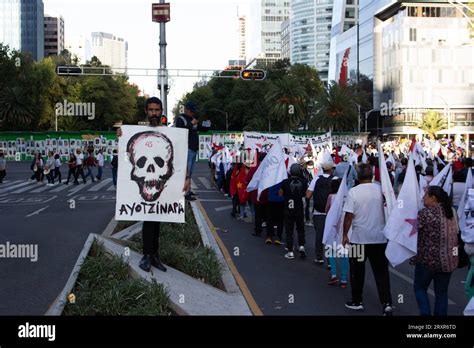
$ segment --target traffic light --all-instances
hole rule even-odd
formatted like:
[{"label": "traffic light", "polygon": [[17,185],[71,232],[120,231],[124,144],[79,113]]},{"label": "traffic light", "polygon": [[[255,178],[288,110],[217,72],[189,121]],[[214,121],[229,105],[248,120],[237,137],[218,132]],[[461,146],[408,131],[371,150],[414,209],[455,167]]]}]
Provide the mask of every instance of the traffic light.
[{"label": "traffic light", "polygon": [[168,126],[168,119],[166,115],[162,115],[161,118],[161,125],[164,126]]},{"label": "traffic light", "polygon": [[240,74],[241,79],[244,80],[264,80],[266,76],[266,72],[263,70],[242,70]]}]

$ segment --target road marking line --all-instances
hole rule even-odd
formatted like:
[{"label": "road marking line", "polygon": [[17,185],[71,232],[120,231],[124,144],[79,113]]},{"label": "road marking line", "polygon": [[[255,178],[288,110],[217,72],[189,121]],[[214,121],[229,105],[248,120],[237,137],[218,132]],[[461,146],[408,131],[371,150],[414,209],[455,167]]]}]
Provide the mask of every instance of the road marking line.
[{"label": "road marking line", "polygon": [[70,188],[70,186],[63,184],[60,185],[60,186],[56,188],[49,192],[54,192],[54,193],[62,191],[68,188]]},{"label": "road marking line", "polygon": [[4,181],[2,185],[0,186],[2,189],[12,186],[21,182],[26,182],[23,180],[16,180],[14,181]]},{"label": "road marking line", "polygon": [[210,182],[207,178],[203,177],[198,177],[198,180],[203,184],[206,189],[210,189],[211,187]]},{"label": "road marking line", "polygon": [[106,179],[93,187],[88,190],[88,192],[94,192],[98,191],[103,187],[109,184],[112,180],[111,178],[107,179]]},{"label": "road marking line", "polygon": [[233,208],[233,205],[227,205],[229,206],[218,207],[220,208],[215,208],[215,211],[219,212],[221,211],[228,210]]},{"label": "road marking line", "polygon": [[107,191],[116,191],[116,187],[113,185],[106,190]]},{"label": "road marking line", "polygon": [[194,180],[192,178],[191,180],[191,189],[198,189],[198,188]]},{"label": "road marking line", "polygon": [[44,186],[34,190],[29,193],[39,193],[47,190],[54,187],[50,186],[47,186],[47,184],[45,185]]},{"label": "road marking line", "polygon": [[[414,285],[414,281],[413,279],[398,271],[392,268],[389,268],[389,271],[407,282],[412,285]],[[435,295],[434,291],[430,288],[427,289],[428,293],[434,297],[435,297]],[[455,302],[448,298],[448,304],[451,305],[456,305],[456,303]]]},{"label": "road marking line", "polygon": [[30,217],[34,215],[40,215],[38,214],[44,210],[45,210],[50,206],[45,206],[47,207],[44,207],[26,216],[26,217]]},{"label": "road marking line", "polygon": [[10,194],[17,194],[22,193],[26,191],[34,189],[42,186],[37,185],[36,182],[33,182],[32,185],[27,186],[14,191],[10,192]]},{"label": "road marking line", "polygon": [[90,185],[91,185],[92,181],[91,183],[90,181],[85,184],[81,183],[77,185],[78,187],[71,189],[67,195],[67,196],[71,196],[75,194],[77,192],[85,188]]},{"label": "road marking line", "polygon": [[204,208],[201,203],[197,200],[196,202],[203,215],[206,220],[215,239],[222,252],[227,263],[238,285],[252,312],[257,316],[263,316],[263,314],[250,291],[245,281],[240,274],[237,269],[226,247],[223,242],[219,236],[216,232],[216,229],[209,218]]},{"label": "road marking line", "polygon": [[35,181],[32,182],[28,181],[26,182],[24,182],[17,184],[14,185],[4,189],[0,189],[0,194],[3,193],[5,193],[13,190],[17,188],[35,183]]}]

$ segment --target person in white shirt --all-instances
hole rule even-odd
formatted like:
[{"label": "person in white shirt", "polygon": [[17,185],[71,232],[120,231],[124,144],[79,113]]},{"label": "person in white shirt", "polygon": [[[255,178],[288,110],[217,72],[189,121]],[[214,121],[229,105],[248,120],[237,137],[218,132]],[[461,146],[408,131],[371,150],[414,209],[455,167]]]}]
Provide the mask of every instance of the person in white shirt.
[{"label": "person in white shirt", "polygon": [[313,221],[316,234],[315,243],[315,250],[316,256],[314,262],[321,265],[324,264],[324,245],[322,241],[324,233],[326,214],[325,209],[328,196],[331,194],[331,181],[338,178],[333,175],[334,168],[335,166],[333,161],[329,161],[322,164],[323,174],[318,176],[315,176],[311,182],[306,193],[306,198],[309,199],[313,196]]},{"label": "person in white shirt", "polygon": [[48,152],[48,158],[46,162],[44,170],[44,174],[46,175],[48,182],[47,186],[51,186],[54,185],[54,179],[55,163],[54,154],[52,151]]},{"label": "person in white shirt", "polygon": [[[346,303],[346,307],[355,310],[363,310],[362,296],[365,276],[365,261],[369,259],[377,286],[380,301],[383,306],[383,315],[392,315],[392,302],[388,263],[385,253],[387,242],[383,232],[385,226],[384,201],[381,186],[372,182],[373,172],[369,164],[361,164],[358,169],[358,180],[360,184],[349,191],[343,209],[345,213],[342,244],[345,246],[350,243],[352,250],[361,251],[359,255],[350,254],[351,289],[352,295],[352,301]],[[352,232],[349,238],[348,234],[352,225]]]},{"label": "person in white shirt", "polygon": [[98,163],[98,173],[96,177],[98,181],[99,180],[100,181],[102,177],[104,164],[104,158],[102,149],[100,149],[97,154],[96,159]]},{"label": "person in white shirt", "polygon": [[79,175],[81,175],[84,184],[86,184],[86,181],[83,169],[83,164],[84,156],[81,150],[81,149],[78,148],[76,151],[76,171],[74,184],[79,184],[78,179]]},{"label": "person in white shirt", "polygon": [[57,178],[58,176],[59,180],[58,178],[59,183],[61,183],[61,178],[62,178],[60,170],[61,162],[59,154],[54,155],[55,163],[54,175],[53,180]]}]

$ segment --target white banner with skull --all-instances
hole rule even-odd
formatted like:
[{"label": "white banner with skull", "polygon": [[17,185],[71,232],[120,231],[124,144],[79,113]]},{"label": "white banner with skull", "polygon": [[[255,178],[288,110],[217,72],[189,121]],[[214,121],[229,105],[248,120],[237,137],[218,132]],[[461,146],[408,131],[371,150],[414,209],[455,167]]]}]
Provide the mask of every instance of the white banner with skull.
[{"label": "white banner with skull", "polygon": [[122,135],[119,141],[119,157],[116,208],[115,219],[130,221],[157,221],[181,223],[185,223],[185,204],[183,188],[185,183],[188,145],[188,129],[169,127],[122,126]]}]

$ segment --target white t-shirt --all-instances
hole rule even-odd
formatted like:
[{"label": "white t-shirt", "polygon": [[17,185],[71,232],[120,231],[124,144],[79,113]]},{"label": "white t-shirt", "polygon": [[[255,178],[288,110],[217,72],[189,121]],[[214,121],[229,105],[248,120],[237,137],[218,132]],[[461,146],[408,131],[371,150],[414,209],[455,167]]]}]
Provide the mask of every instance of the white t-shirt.
[{"label": "white t-shirt", "polygon": [[78,155],[76,153],[76,165],[78,166],[83,164],[84,155],[82,153]]},{"label": "white t-shirt", "polygon": [[453,182],[453,195],[452,204],[453,206],[458,207],[464,191],[466,184],[463,182]]},{"label": "white t-shirt", "polygon": [[351,189],[348,193],[343,210],[346,212],[353,213],[351,243],[362,244],[377,244],[386,243],[387,241],[383,233],[384,225],[385,227],[384,205],[382,191],[380,185],[372,183],[361,184]]},{"label": "white t-shirt", "polygon": [[104,166],[104,158],[102,154],[100,153],[98,153],[96,157],[97,160],[100,167]]},{"label": "white t-shirt", "polygon": [[[315,186],[317,181],[319,177],[319,175],[315,175],[308,188],[308,190],[314,192]],[[325,213],[321,213],[315,209],[314,208],[313,215],[326,215]],[[323,177],[327,178],[331,175],[327,174],[322,174]],[[334,176],[332,180],[334,180],[338,179],[338,177]]]}]

